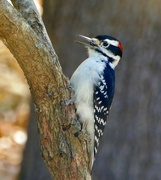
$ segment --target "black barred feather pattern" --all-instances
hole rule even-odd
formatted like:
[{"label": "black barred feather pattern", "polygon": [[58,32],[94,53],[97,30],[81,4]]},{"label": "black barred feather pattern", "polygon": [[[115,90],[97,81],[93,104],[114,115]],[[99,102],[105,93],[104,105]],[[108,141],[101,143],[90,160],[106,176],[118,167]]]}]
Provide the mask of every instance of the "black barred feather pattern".
[{"label": "black barred feather pattern", "polygon": [[99,144],[100,138],[102,137],[104,129],[106,124],[107,116],[109,113],[114,93],[115,79],[114,71],[106,62],[106,67],[102,75],[100,75],[100,80],[94,90],[94,103],[93,101],[94,109],[94,127],[95,131],[94,144],[94,156],[96,155]]}]

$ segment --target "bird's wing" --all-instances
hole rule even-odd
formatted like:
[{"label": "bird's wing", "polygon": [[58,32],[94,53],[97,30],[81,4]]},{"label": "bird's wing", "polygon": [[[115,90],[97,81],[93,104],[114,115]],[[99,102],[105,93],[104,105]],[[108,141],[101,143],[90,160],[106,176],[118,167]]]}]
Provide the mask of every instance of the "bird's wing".
[{"label": "bird's wing", "polygon": [[109,110],[111,106],[112,101],[114,92],[114,79],[113,75],[109,75],[109,74],[105,72],[104,75],[101,75],[100,78],[99,84],[95,87],[94,92],[94,103],[93,101],[94,109],[94,127],[95,131],[94,144],[95,149],[94,150],[94,156],[96,155],[98,146],[99,146],[99,141],[103,134],[104,128],[106,124],[107,115],[109,114]]}]

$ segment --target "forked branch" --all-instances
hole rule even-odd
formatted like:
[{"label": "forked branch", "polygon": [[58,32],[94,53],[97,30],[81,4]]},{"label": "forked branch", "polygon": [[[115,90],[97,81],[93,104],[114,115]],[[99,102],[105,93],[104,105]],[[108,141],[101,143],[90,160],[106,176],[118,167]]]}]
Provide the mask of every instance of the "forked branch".
[{"label": "forked branch", "polygon": [[[14,5],[9,4],[7,0],[0,0],[0,38],[9,49],[13,55],[14,55],[22,69],[27,79],[31,92],[33,101],[35,108],[40,136],[40,144],[43,157],[54,179],[80,179],[91,179],[90,172],[91,170],[90,165],[89,154],[90,150],[89,149],[90,145],[88,136],[82,133],[78,138],[73,135],[79,130],[80,125],[75,115],[75,110],[73,105],[67,106],[65,107],[61,105],[70,98],[70,91],[68,87],[69,82],[62,72],[62,70],[57,57],[47,34],[43,23],[37,12],[31,0],[12,1]],[[28,11],[26,15],[25,10],[28,6]]]}]

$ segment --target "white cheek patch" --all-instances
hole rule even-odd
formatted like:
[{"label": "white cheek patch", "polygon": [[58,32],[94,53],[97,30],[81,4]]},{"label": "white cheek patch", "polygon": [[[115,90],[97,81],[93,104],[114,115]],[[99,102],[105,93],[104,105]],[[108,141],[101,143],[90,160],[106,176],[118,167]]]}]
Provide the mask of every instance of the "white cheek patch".
[{"label": "white cheek patch", "polygon": [[[100,46],[101,51],[105,54],[107,55],[113,59],[115,60],[111,63],[109,63],[112,68],[114,69],[117,65],[120,59],[120,56],[116,55],[115,56],[112,52],[105,49],[101,47]],[[117,41],[117,43],[118,43],[118,42]]]},{"label": "white cheek patch", "polygon": [[100,46],[101,51],[108,56],[114,59],[117,59],[114,57],[116,57],[112,52],[108,50],[101,47]]}]

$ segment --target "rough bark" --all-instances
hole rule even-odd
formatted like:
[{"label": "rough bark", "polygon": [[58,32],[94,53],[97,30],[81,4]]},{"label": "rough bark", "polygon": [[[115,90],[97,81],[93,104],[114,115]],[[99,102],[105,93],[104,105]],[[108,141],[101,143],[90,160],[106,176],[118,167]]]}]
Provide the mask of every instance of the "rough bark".
[{"label": "rough bark", "polygon": [[[78,138],[74,136],[74,133],[78,131],[80,127],[80,125],[75,116],[75,110],[73,106],[62,106],[63,103],[70,98],[70,91],[68,87],[68,79],[63,74],[56,55],[50,44],[46,38],[46,33],[44,36],[44,31],[38,26],[32,26],[26,16],[20,11],[21,7],[24,13],[25,7],[23,10],[23,3],[30,1],[14,1],[14,4],[17,4],[18,11],[5,0],[1,0],[0,5],[0,37],[11,52],[14,55],[22,69],[27,79],[31,92],[37,118],[38,128],[40,135],[40,143],[42,155],[54,179],[90,179],[90,169],[89,150],[90,142],[88,136],[82,133]],[[44,29],[44,27],[38,19],[38,21]],[[31,10],[31,12],[35,18],[34,14]],[[34,10],[33,5],[31,9]]]}]

